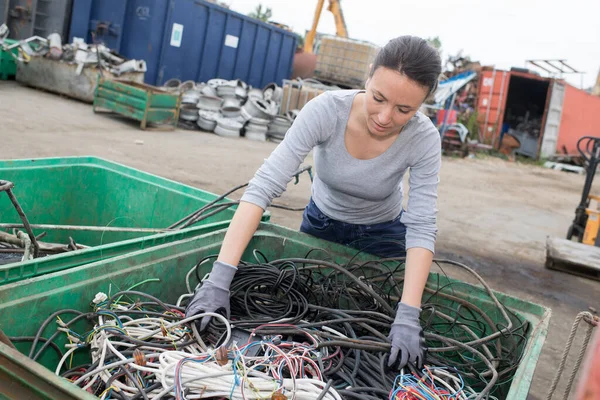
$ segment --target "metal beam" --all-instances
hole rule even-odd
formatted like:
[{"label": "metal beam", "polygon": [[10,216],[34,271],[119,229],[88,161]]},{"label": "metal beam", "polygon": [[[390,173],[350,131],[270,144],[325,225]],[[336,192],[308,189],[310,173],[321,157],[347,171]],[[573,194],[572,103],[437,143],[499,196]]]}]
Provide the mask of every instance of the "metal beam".
[{"label": "metal beam", "polygon": [[547,69],[546,68],[541,66],[542,65],[537,64],[537,61],[530,60],[526,61],[541,69],[549,73],[553,73],[554,72]]},{"label": "metal beam", "polygon": [[572,70],[574,74],[575,73],[579,73],[582,71],[578,71],[569,65],[564,62],[564,60],[557,60],[566,67]]},{"label": "metal beam", "polygon": [[[116,227],[90,226],[68,225],[38,224],[31,224],[31,229],[42,230],[61,230],[84,231],[114,232],[144,233],[162,233],[174,230],[166,229],[142,228]],[[24,228],[24,224],[14,223],[0,223],[0,229]]]},{"label": "metal beam", "polygon": [[556,61],[554,60],[544,60],[544,62],[548,65],[549,65],[560,72],[560,73],[564,73],[563,69],[551,63],[552,61]]},{"label": "metal beam", "polygon": [[[565,59],[540,59],[538,60],[526,60],[526,62],[531,64],[545,71],[546,72],[551,74],[559,72],[562,74],[571,73],[583,73],[579,71],[567,64]],[[570,70],[566,70],[561,67],[552,63],[559,63],[563,66]],[[547,65],[553,69],[551,70],[543,66],[539,63],[543,63]]]}]

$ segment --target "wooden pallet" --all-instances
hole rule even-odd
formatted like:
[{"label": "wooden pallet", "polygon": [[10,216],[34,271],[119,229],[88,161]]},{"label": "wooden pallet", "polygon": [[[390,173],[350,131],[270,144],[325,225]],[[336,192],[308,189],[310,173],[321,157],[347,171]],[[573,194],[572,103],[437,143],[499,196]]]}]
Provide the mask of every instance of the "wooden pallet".
[{"label": "wooden pallet", "polygon": [[593,246],[571,241],[566,239],[551,238],[547,238],[546,247],[546,267],[550,269],[557,270],[584,277],[597,280],[600,280],[600,247]]}]

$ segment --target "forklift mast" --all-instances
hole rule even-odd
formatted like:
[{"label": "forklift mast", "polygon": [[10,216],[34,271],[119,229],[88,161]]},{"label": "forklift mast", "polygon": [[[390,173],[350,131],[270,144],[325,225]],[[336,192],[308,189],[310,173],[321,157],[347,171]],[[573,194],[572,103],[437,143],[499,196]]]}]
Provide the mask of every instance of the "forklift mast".
[{"label": "forklift mast", "polygon": [[[585,136],[578,140],[577,147],[585,162],[586,178],[580,202],[575,211],[575,217],[572,224],[569,228],[566,239],[571,240],[574,235],[580,243],[583,240],[588,217],[586,211],[589,205],[589,197],[596,171],[600,163],[600,137]],[[595,245],[600,245],[599,241],[600,235],[598,235]]]}]

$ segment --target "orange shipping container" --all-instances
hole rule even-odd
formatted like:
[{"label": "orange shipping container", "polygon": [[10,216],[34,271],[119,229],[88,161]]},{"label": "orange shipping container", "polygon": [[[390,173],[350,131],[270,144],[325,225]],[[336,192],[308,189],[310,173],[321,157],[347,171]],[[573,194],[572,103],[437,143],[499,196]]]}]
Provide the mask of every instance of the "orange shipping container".
[{"label": "orange shipping container", "polygon": [[565,148],[568,154],[579,154],[576,145],[578,140],[584,136],[600,136],[600,97],[593,96],[568,84],[565,87],[565,94],[557,146],[557,153],[563,153]]},{"label": "orange shipping container", "polygon": [[516,152],[536,159],[549,157],[556,154],[577,154],[576,143],[581,137],[589,135],[600,136],[600,99],[557,79],[545,78],[535,74],[522,71],[505,71],[488,68],[483,69],[480,75],[477,107],[481,141],[499,148],[503,137],[508,134],[514,137],[521,143]]}]

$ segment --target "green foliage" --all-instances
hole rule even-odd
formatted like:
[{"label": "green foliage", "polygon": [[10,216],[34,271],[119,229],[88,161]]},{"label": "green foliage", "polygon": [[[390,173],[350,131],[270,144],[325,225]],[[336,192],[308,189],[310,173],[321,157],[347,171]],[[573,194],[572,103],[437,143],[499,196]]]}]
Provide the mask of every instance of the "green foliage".
[{"label": "green foliage", "polygon": [[259,4],[253,11],[248,14],[249,17],[254,18],[260,20],[264,22],[268,22],[271,19],[272,15],[272,9],[269,7],[265,7],[263,8],[262,4]]},{"label": "green foliage", "polygon": [[304,35],[303,35],[296,33],[295,33],[298,38],[298,42],[297,47],[300,48],[304,48],[305,39]]},{"label": "green foliage", "polygon": [[478,117],[478,114],[475,110],[474,112],[466,113],[461,114],[458,119],[458,122],[462,123],[468,129],[469,133],[469,139],[479,139],[479,125],[477,121]]},{"label": "green foliage", "polygon": [[440,36],[434,36],[436,37],[427,38],[426,40],[431,46],[435,48],[439,51],[442,47],[442,43],[440,38],[438,37]]}]

